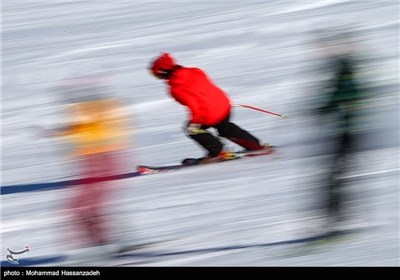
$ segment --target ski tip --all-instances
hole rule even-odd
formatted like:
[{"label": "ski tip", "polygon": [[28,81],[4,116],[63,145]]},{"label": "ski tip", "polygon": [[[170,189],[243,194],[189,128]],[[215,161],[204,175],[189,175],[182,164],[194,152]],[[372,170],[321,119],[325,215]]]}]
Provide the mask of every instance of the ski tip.
[{"label": "ski tip", "polygon": [[137,165],[137,172],[139,172],[139,173],[144,175],[153,173],[151,169],[144,166],[139,165],[138,167]]}]

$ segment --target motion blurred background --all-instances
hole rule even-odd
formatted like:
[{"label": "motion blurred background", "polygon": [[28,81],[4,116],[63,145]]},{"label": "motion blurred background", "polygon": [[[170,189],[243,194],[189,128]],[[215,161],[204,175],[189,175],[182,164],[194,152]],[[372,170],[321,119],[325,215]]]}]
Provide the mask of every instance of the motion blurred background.
[{"label": "motion blurred background", "polygon": [[[340,1],[217,1],[213,2],[155,1],[5,1],[2,8],[2,207],[2,266],[13,266],[6,258],[10,249],[17,252],[29,244],[30,254],[18,255],[20,265],[195,266],[400,266],[399,210],[399,1],[348,0]],[[177,164],[182,158],[202,156],[202,151],[186,138],[182,130],[187,111],[169,97],[164,86],[150,75],[147,69],[151,60],[164,51],[171,52],[181,65],[202,67],[229,94],[235,103],[247,104],[288,115],[285,119],[242,108],[234,108],[233,120],[278,149],[274,156],[248,159],[148,176],[133,177],[137,164],[158,165]],[[83,246],[76,234],[85,229],[78,221],[84,220],[75,206],[77,192],[80,198],[98,194],[102,201],[83,201],[83,205],[96,207],[106,219],[108,246]],[[104,164],[89,175],[84,154],[102,152],[118,153],[116,165]],[[130,174],[129,178],[103,182],[106,187],[92,187],[91,183],[74,180],[99,176]],[[83,107],[81,114],[70,114],[71,105],[100,101],[117,101],[118,106]],[[111,255],[114,249],[137,244],[150,244],[134,251]],[[321,237],[330,229],[351,233],[328,241]],[[60,134],[65,128],[80,123],[71,141]],[[340,200],[340,218],[330,212],[333,197]],[[343,134],[351,140],[352,146],[343,145]],[[107,194],[95,191],[107,187]],[[226,147],[236,148],[231,142]],[[76,153],[82,147],[86,152]]]}]

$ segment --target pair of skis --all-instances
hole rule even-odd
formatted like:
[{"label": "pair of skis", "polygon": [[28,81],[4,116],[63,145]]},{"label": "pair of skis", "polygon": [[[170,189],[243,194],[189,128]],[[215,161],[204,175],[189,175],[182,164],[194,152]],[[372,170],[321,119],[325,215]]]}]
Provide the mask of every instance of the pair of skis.
[{"label": "pair of skis", "polygon": [[270,155],[276,151],[276,147],[271,147],[265,150],[259,151],[237,152],[233,153],[236,155],[232,158],[224,159],[214,162],[208,163],[201,163],[195,159],[186,159],[185,162],[191,162],[191,164],[181,164],[165,166],[153,166],[141,165],[137,166],[137,171],[142,175],[147,175],[151,174],[162,173],[189,167],[205,165],[214,164],[229,161],[236,160],[249,157],[253,157],[266,155]]},{"label": "pair of skis", "polygon": [[[238,152],[235,153],[236,156],[232,158],[226,159],[220,161],[209,163],[201,163],[196,159],[186,159],[185,161],[193,164],[182,164],[167,166],[153,166],[141,165],[137,166],[137,170],[140,175],[145,175],[166,172],[179,169],[186,168],[191,166],[195,166],[207,164],[213,164],[227,161],[236,160],[241,158],[258,156],[272,154],[275,150],[275,148],[271,146],[270,149],[260,151]],[[268,114],[278,116],[282,118],[287,118],[286,114],[282,114],[259,108],[254,106],[242,104],[233,104],[232,107],[239,107],[249,109]]]}]

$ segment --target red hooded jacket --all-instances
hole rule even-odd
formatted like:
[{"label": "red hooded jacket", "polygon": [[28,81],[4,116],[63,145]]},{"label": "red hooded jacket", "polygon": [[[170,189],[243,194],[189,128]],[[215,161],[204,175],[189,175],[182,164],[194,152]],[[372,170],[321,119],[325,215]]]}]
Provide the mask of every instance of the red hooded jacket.
[{"label": "red hooded jacket", "polygon": [[225,92],[214,84],[201,69],[194,68],[181,67],[174,71],[168,82],[171,96],[178,102],[185,106],[187,106],[191,114],[190,122],[210,126],[217,124],[225,118],[227,117],[230,112],[231,107],[229,98]]}]

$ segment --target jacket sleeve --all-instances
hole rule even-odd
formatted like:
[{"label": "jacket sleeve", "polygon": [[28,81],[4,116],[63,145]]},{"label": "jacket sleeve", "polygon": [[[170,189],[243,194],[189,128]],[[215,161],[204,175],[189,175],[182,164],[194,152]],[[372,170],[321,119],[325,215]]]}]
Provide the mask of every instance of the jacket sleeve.
[{"label": "jacket sleeve", "polygon": [[175,88],[171,90],[171,94],[174,98],[176,101],[185,106],[189,109],[191,115],[190,116],[190,122],[193,123],[203,124],[205,122],[206,118],[206,109],[202,102],[195,96],[190,90],[183,87],[175,87]]}]

